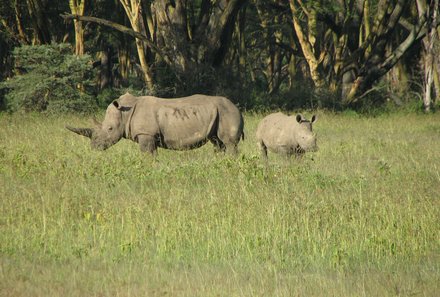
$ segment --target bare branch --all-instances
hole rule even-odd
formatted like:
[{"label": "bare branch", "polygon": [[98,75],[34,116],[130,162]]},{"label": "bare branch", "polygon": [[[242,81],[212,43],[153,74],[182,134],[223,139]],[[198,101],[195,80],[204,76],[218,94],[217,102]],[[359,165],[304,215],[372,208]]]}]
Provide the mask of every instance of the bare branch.
[{"label": "bare branch", "polygon": [[167,62],[170,61],[167,55],[152,42],[150,40],[146,35],[142,34],[131,29],[127,27],[111,21],[94,17],[86,16],[82,16],[71,14],[64,13],[60,15],[64,20],[70,20],[74,19],[86,22],[91,22],[95,23],[112,28],[120,32],[141,40],[154,52],[166,60]]}]

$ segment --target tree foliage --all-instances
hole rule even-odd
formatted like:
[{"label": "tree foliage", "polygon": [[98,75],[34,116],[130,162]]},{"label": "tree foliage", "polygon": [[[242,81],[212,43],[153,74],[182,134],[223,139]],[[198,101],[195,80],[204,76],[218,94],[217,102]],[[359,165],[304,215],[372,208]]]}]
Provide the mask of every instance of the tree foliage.
[{"label": "tree foliage", "polygon": [[438,0],[337,0],[333,1],[317,0],[138,0],[98,1],[60,0],[14,0],[0,3],[0,80],[13,77],[14,70],[13,49],[25,45],[36,45],[67,42],[74,46],[76,55],[89,54],[97,73],[94,92],[100,97],[111,92],[106,89],[130,88],[138,89],[141,93],[165,96],[180,96],[194,93],[219,94],[230,96],[237,102],[248,107],[263,105],[301,106],[306,103],[326,105],[353,106],[380,102],[377,98],[391,98],[396,102],[406,101],[403,97],[414,92],[425,98],[425,109],[439,101],[440,85],[440,57],[437,46],[440,18],[438,11]]},{"label": "tree foliage", "polygon": [[12,111],[22,110],[27,111],[52,112],[92,112],[97,106],[92,95],[94,81],[94,73],[90,61],[90,57],[86,55],[80,57],[72,54],[72,47],[67,44],[53,44],[51,45],[29,46],[22,46],[14,49],[13,54],[15,61],[15,69],[20,72],[12,78],[0,84],[0,88],[7,89],[6,100],[7,108]]}]

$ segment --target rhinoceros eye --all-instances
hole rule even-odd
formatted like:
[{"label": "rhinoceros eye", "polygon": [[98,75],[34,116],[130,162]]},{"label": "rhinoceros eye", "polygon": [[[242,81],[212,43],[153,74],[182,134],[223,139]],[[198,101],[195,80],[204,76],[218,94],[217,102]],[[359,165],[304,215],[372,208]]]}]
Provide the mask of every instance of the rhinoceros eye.
[{"label": "rhinoceros eye", "polygon": [[108,131],[112,131],[113,129],[114,128],[110,126],[109,128],[108,126]]}]

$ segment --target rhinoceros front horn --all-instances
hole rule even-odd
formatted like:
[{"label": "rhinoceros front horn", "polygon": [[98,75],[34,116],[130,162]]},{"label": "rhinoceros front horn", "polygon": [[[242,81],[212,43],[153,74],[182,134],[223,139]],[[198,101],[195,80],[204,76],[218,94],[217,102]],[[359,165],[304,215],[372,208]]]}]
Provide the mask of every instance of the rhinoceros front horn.
[{"label": "rhinoceros front horn", "polygon": [[93,133],[93,129],[89,128],[75,128],[70,126],[66,126],[66,130],[67,129],[80,135],[85,136],[91,138],[91,137]]}]

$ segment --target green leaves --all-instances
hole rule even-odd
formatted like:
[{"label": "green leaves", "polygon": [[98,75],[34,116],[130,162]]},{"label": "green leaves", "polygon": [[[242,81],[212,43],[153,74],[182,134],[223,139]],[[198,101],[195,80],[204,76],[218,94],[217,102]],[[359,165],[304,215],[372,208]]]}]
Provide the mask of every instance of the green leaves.
[{"label": "green leaves", "polygon": [[7,93],[5,97],[7,109],[11,111],[33,111],[53,113],[78,112],[87,113],[96,109],[96,101],[93,97],[94,85],[93,79],[94,75],[94,71],[90,62],[90,56],[85,55],[81,57],[73,55],[71,46],[67,44],[50,44],[52,45],[30,46],[24,46],[15,48],[13,55],[15,59],[15,71],[16,75],[10,80],[0,83],[0,89],[6,89]]}]

